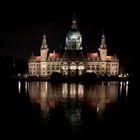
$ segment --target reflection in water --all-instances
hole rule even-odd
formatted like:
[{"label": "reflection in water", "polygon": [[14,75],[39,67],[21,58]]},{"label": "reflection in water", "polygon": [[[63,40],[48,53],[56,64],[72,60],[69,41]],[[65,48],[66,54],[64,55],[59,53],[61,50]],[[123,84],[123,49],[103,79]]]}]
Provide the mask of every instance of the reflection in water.
[{"label": "reflection in water", "polygon": [[79,98],[83,98],[84,92],[84,86],[80,84],[78,84],[78,96]]},{"label": "reflection in water", "polygon": [[68,84],[64,83],[63,85],[62,83],[62,96],[63,98],[67,98],[68,94]]},{"label": "reflection in water", "polygon": [[120,85],[120,94],[122,94],[122,90],[123,82],[121,80]]},{"label": "reflection in water", "polygon": [[126,81],[126,96],[128,96],[128,87],[129,81]]},{"label": "reflection in water", "polygon": [[[120,91],[119,92],[120,96],[121,96],[125,97],[125,101],[127,101],[128,97],[128,93],[129,81],[124,82],[126,81],[121,81],[120,84]],[[121,97],[120,98],[121,100]]]},{"label": "reflection in water", "polygon": [[81,98],[82,100],[84,93],[84,85],[78,84],[70,84],[64,83],[61,85],[59,85],[63,88],[61,89],[60,90],[60,95],[62,92],[62,97],[60,98],[63,98],[68,99],[66,98],[77,99],[77,98],[80,99]]},{"label": "reflection in water", "polygon": [[21,93],[21,83],[22,82],[18,81],[18,92]]},{"label": "reflection in water", "polygon": [[102,117],[102,115],[105,110],[107,104],[114,103],[117,101],[118,95],[118,82],[111,82],[105,83],[101,82],[103,83],[98,85],[92,86],[87,86],[85,89],[85,95],[89,105],[94,109],[97,111],[98,112],[96,112],[99,117]]},{"label": "reflection in water", "polygon": [[[81,115],[83,104],[86,103],[88,107],[95,111],[98,118],[102,118],[102,116],[105,110],[107,105],[112,104],[117,102],[118,98],[119,97],[123,95],[125,92],[125,97],[127,100],[128,92],[128,88],[129,84],[127,80],[126,82],[102,82],[101,84],[93,85],[71,84],[64,83],[60,84],[53,84],[46,82],[25,82],[25,92],[29,93],[30,100],[33,105],[37,105],[40,106],[41,113],[43,114],[43,117],[48,117],[51,109],[55,109],[61,104],[63,107],[65,114],[65,115],[68,119],[73,125],[77,125],[81,123]],[[19,94],[21,91],[21,84],[22,83],[18,82],[18,88]]]},{"label": "reflection in water", "polygon": [[75,98],[76,94],[76,85],[74,84],[70,84],[70,98]]},{"label": "reflection in water", "polygon": [[25,91],[27,94],[28,90],[28,84],[26,80],[25,85]]},{"label": "reflection in water", "polygon": [[44,116],[46,115],[47,117],[48,109],[48,105],[46,101],[47,101],[47,82],[45,83],[45,82],[39,85],[40,89],[40,107]]}]

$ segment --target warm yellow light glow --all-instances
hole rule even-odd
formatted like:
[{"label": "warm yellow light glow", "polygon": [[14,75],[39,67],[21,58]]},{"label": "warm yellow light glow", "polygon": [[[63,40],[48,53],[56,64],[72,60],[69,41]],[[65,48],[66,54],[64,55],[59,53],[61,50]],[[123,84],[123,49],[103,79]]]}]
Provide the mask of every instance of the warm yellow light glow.
[{"label": "warm yellow light glow", "polygon": [[68,85],[69,84],[66,83],[62,84],[62,97],[65,98],[67,97],[68,93]]},{"label": "warm yellow light glow", "polygon": [[48,112],[49,107],[48,109],[47,96],[47,82],[41,82],[39,83],[40,85],[40,89],[41,87],[40,92],[40,108],[42,112],[44,117],[46,117]]},{"label": "warm yellow light glow", "polygon": [[45,82],[46,92],[47,90],[48,84],[49,83]]},{"label": "warm yellow light glow", "polygon": [[126,81],[126,85],[130,84],[129,83],[129,81]]},{"label": "warm yellow light glow", "polygon": [[99,112],[99,106],[97,106],[97,112]]},{"label": "warm yellow light glow", "polygon": [[120,85],[120,94],[122,94],[122,88],[123,82],[121,80]]},{"label": "warm yellow light glow", "polygon": [[18,92],[21,93],[21,83],[22,82],[18,81]]},{"label": "warm yellow light glow", "polygon": [[25,91],[27,94],[28,88],[28,84],[26,80],[25,85]]},{"label": "warm yellow light glow", "polygon": [[73,98],[76,96],[76,85],[75,84],[71,84],[70,87],[70,97]]},{"label": "warm yellow light glow", "polygon": [[[102,117],[107,105],[111,103],[115,103],[118,99],[118,91],[120,87],[120,93],[121,95],[123,91],[123,93],[127,98],[129,82],[127,80],[125,85],[124,86],[124,82],[114,82],[102,82],[103,86],[100,84],[95,85],[91,85],[73,84],[75,83],[70,84],[64,83],[55,85],[51,83],[43,82],[25,82],[25,89],[27,84],[29,90],[28,90],[31,103],[40,106],[40,108],[42,112],[43,115],[47,116],[48,114],[49,108],[56,108],[59,103],[67,103],[68,100],[77,101],[86,100],[88,104],[96,113],[99,118]],[[22,84],[21,82],[20,82],[18,82],[19,93],[22,91],[20,91]]]},{"label": "warm yellow light glow", "polygon": [[126,96],[128,96],[128,81],[126,81]]},{"label": "warm yellow light glow", "polygon": [[84,92],[84,85],[78,84],[78,96],[79,98],[83,98]]}]

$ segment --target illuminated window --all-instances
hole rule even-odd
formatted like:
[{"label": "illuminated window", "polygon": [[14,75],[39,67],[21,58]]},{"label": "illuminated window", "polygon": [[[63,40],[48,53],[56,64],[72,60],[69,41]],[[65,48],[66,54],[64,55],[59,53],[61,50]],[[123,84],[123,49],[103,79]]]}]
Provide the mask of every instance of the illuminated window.
[{"label": "illuminated window", "polygon": [[52,70],[55,70],[55,66],[53,64],[52,66]]},{"label": "illuminated window", "polygon": [[50,70],[50,65],[47,65],[47,69]]},{"label": "illuminated window", "polygon": [[87,65],[87,69],[90,69],[90,65]]},{"label": "illuminated window", "polygon": [[73,62],[70,64],[70,69],[72,70],[76,70],[77,68],[76,64]]}]

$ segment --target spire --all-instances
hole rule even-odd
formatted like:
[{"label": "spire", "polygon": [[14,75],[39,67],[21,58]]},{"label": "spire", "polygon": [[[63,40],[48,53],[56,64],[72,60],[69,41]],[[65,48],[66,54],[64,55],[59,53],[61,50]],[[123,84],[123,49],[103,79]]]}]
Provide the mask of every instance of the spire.
[{"label": "spire", "polygon": [[31,61],[34,61],[35,56],[33,52],[31,52],[31,59],[30,57]]},{"label": "spire", "polygon": [[42,48],[47,48],[47,44],[45,32],[43,35],[42,44]]},{"label": "spire", "polygon": [[31,58],[33,58],[35,56],[33,51],[32,53],[31,51]]},{"label": "spire", "polygon": [[15,67],[15,57],[13,57],[13,67]]},{"label": "spire", "polygon": [[55,49],[53,49],[53,53],[55,53]]},{"label": "spire", "polygon": [[47,52],[49,50],[48,47],[46,39],[46,36],[44,32],[43,37],[41,47],[41,49],[47,49]]},{"label": "spire", "polygon": [[73,30],[77,30],[77,23],[75,13],[73,16],[71,28]]},{"label": "spire", "polygon": [[114,57],[112,58],[117,60],[117,55],[115,53],[113,56]]},{"label": "spire", "polygon": [[105,44],[105,37],[104,30],[103,30],[101,42],[101,44]]},{"label": "spire", "polygon": [[104,29],[103,31],[101,41],[100,48],[102,49],[106,49],[107,47],[106,48],[105,38]]}]

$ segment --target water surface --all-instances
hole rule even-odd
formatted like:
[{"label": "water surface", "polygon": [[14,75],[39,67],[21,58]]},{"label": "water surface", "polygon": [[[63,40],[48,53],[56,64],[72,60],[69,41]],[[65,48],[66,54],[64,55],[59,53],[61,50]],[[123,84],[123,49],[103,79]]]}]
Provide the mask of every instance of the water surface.
[{"label": "water surface", "polygon": [[132,113],[129,107],[129,96],[131,96],[132,89],[128,89],[131,87],[131,83],[127,81],[121,82],[102,82],[92,85],[75,84],[73,83],[69,84],[65,83],[58,84],[54,84],[47,82],[26,82],[18,81],[13,84],[12,89],[14,93],[12,96],[12,101],[11,107],[9,106],[12,110],[12,115],[10,121],[12,124],[10,128],[15,128],[15,132],[20,130],[21,136],[24,132],[24,134],[31,134],[34,136],[40,134],[40,136],[47,136],[56,137],[54,136],[62,137],[66,136],[66,138],[76,137],[79,138],[84,137],[86,138],[91,136],[95,138],[105,137],[112,138],[109,136],[113,135],[114,137],[125,136],[129,133],[131,129],[130,124],[131,126],[132,121],[130,117]]}]

